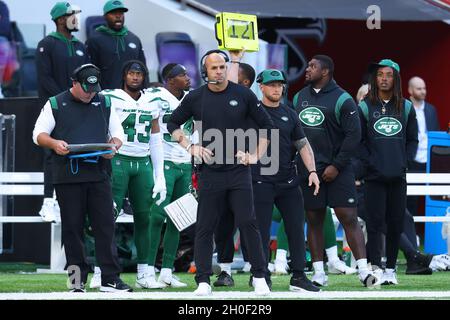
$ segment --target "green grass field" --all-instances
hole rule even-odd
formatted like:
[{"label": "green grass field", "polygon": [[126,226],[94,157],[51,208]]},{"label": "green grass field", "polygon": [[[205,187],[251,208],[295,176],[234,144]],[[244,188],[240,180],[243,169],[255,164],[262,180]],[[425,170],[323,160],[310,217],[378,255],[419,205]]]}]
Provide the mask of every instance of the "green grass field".
[{"label": "green grass field", "polygon": [[[63,292],[67,291],[66,284],[67,277],[62,274],[35,274],[36,265],[7,265],[3,264],[0,268],[0,293],[25,293],[48,292]],[[398,272],[399,285],[395,286],[382,286],[380,290],[387,291],[391,290],[400,291],[450,291],[450,272],[436,272],[431,275],[425,276],[413,276],[404,274],[404,266],[400,266]],[[322,290],[325,291],[366,291],[367,289],[363,287],[355,275],[329,275],[329,285]],[[235,286],[231,288],[214,288],[214,292],[227,291],[253,291],[248,285],[249,274],[234,274]],[[187,288],[176,289],[168,288],[162,290],[165,292],[192,292],[196,287],[193,274],[177,273],[176,275],[184,282],[188,284]],[[272,275],[273,292],[288,290],[290,276],[280,276]],[[127,273],[122,275],[123,280],[134,287],[135,273]],[[136,289],[135,291],[140,292],[157,291],[159,290],[148,290]],[[216,276],[213,276],[210,281],[213,282]],[[87,290],[95,292],[98,290]]]}]

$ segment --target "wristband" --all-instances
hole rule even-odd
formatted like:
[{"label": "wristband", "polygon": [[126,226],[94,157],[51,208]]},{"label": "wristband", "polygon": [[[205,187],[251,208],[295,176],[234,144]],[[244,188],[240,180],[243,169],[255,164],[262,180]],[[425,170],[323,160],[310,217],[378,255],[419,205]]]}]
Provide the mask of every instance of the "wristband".
[{"label": "wristband", "polygon": [[235,63],[240,64],[240,61],[231,60],[230,63]]},{"label": "wristband", "polygon": [[186,152],[187,150],[189,153],[189,149],[192,147],[192,143],[190,143],[186,146],[185,150],[186,148]]},{"label": "wristband", "polygon": [[312,173],[316,173],[317,174],[316,170],[312,170],[310,172],[309,170],[308,178]]}]

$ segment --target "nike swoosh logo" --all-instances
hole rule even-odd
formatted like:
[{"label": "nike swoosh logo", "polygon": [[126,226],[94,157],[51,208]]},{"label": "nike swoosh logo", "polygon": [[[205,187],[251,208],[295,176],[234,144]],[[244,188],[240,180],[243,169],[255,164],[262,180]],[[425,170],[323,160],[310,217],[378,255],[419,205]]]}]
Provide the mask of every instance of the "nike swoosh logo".
[{"label": "nike swoosh logo", "polygon": [[357,111],[353,111],[349,113],[351,114],[351,115],[355,113]]},{"label": "nike swoosh logo", "polygon": [[117,288],[117,284],[115,282],[114,284],[108,283],[109,286],[115,288]]},{"label": "nike swoosh logo", "polygon": [[292,183],[294,179],[290,180],[288,182],[289,184]]},{"label": "nike swoosh logo", "polygon": [[257,104],[258,108],[261,104],[259,103]]}]

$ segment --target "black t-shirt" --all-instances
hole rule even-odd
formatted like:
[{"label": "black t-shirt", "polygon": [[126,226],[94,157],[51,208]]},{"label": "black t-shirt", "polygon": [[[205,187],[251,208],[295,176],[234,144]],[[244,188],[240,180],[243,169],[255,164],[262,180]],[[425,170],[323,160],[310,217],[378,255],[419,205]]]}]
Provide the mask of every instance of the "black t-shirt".
[{"label": "black t-shirt", "polygon": [[210,168],[220,170],[227,170],[236,167],[237,163],[235,156],[238,150],[245,151],[245,142],[237,143],[237,130],[241,130],[240,138],[249,126],[250,118],[262,129],[273,129],[273,123],[253,92],[249,89],[231,82],[228,82],[226,89],[220,92],[213,92],[205,85],[195,90],[190,92],[172,114],[167,127],[170,133],[177,129],[190,118],[193,117],[196,122],[196,127],[199,128],[199,121],[201,121],[201,128],[200,132],[201,145],[209,149],[214,152],[214,160],[212,164],[206,164]]},{"label": "black t-shirt", "polygon": [[[297,151],[293,143],[306,137],[300,121],[294,110],[281,103],[278,107],[268,107],[263,104],[264,108],[270,116],[279,135],[278,139],[274,135],[275,131],[271,130],[270,143],[267,153],[268,158],[272,158],[270,163],[266,164],[259,163],[252,166],[252,176],[254,181],[275,182],[285,182],[290,180],[296,176],[295,163],[295,156]],[[279,169],[275,174],[264,174],[261,169],[270,167],[275,165],[274,161],[278,161]]]}]

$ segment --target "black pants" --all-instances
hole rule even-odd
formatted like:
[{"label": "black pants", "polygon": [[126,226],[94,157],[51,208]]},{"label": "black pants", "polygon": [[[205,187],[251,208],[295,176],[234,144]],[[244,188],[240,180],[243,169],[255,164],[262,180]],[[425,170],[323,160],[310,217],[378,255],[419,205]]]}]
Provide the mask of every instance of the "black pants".
[{"label": "black pants", "polygon": [[382,244],[382,234],[386,225],[386,255],[387,259],[386,268],[395,269],[398,252],[400,239],[403,229],[406,206],[406,179],[399,178],[388,182],[380,181],[366,181],[365,186],[365,202],[367,214],[367,219],[366,223],[368,236],[368,244],[369,258],[372,265],[381,266]]},{"label": "black pants", "polygon": [[[234,235],[238,229],[235,225],[234,216],[232,212],[228,214],[226,213],[222,215],[220,219],[217,227],[214,234],[214,239],[216,247],[217,257],[218,263],[232,263],[233,261],[235,251],[234,244]],[[240,240],[241,248],[244,261],[248,262],[248,254],[244,238],[241,235]]]},{"label": "black pants", "polygon": [[86,215],[88,215],[95,239],[95,245],[96,259],[102,273],[102,280],[107,281],[118,276],[120,269],[117,253],[117,248],[114,239],[114,228],[113,205],[111,186],[109,179],[99,182],[76,183],[70,184],[56,184],[55,187],[61,211],[62,231],[62,239],[64,246],[68,266],[75,265],[79,267],[81,272],[81,281],[86,283],[89,270],[89,266],[87,262],[84,247],[84,228],[86,220]]},{"label": "black pants", "polygon": [[273,206],[276,205],[280,212],[285,225],[286,235],[287,235],[291,260],[291,266],[295,277],[304,272],[305,264],[305,241],[304,230],[305,218],[302,194],[294,178],[293,185],[285,183],[281,184],[261,182],[256,181],[253,183],[255,210],[260,231],[263,243],[263,249],[265,254],[266,264],[269,262],[270,258],[269,254],[270,234],[272,219]]},{"label": "black pants", "polygon": [[[407,199],[407,207],[412,216],[416,216],[418,215],[419,203],[420,199],[421,199],[425,198],[422,196],[408,196]],[[411,173],[426,173],[426,163],[421,163],[414,161],[413,161],[409,163],[408,172]]]},{"label": "black pants", "polygon": [[199,201],[197,217],[195,241],[194,258],[197,269],[195,279],[197,283],[204,282],[209,283],[209,278],[212,272],[213,235],[220,219],[223,214],[234,214],[234,220],[237,227],[239,227],[241,234],[248,246],[249,260],[252,266],[251,272],[253,276],[259,278],[264,277],[267,272],[267,266],[265,262],[260,233],[258,229],[254,210],[250,168],[242,166],[226,171],[217,171],[207,168],[202,168],[199,178]]},{"label": "black pants", "polygon": [[400,248],[405,255],[407,259],[411,258],[418,251],[416,235],[415,225],[413,217],[407,209],[404,218],[404,227],[403,232],[400,239]]},{"label": "black pants", "polygon": [[52,152],[50,149],[44,148],[44,198],[53,198],[54,188],[54,186],[52,182]]}]

